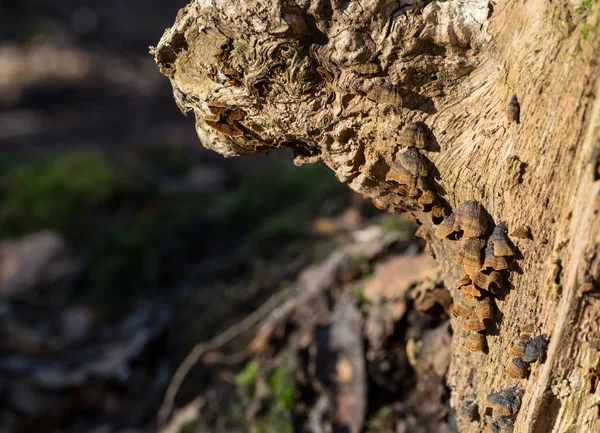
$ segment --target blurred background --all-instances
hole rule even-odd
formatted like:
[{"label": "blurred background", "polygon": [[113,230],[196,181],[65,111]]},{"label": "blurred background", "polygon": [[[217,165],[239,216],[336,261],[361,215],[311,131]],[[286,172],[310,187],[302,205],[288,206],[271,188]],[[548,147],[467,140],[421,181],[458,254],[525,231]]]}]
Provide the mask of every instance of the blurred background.
[{"label": "blurred background", "polygon": [[[298,350],[294,362],[309,352],[308,334],[319,324],[309,319],[293,341],[290,321],[266,321],[261,329],[244,328],[191,370],[174,398],[174,409],[185,418],[158,427],[157,413],[176,368],[196,343],[209,340],[247,317],[274,295],[295,285],[299,275],[329,263],[337,253],[347,256],[325,293],[332,311],[340,294],[348,293],[366,315],[373,302],[361,292],[359,282],[372,275],[377,261],[392,254],[415,256],[423,247],[413,240],[414,227],[406,220],[383,214],[341,185],[325,166],[293,167],[291,154],[285,152],[229,161],[200,147],[191,118],[184,117],[173,102],[169,81],[159,73],[148,51],[173,21],[184,0],[2,0],[0,8],[0,433],[86,432],[105,433],[244,431],[301,431],[318,403],[319,387],[299,386],[298,365],[286,363],[291,345]],[[398,408],[390,405],[405,394],[381,380],[379,397],[364,410],[373,416],[381,411],[386,427]],[[382,334],[392,342],[405,341],[409,322],[430,330],[444,323],[438,317],[405,319],[402,312]],[[398,360],[387,362],[384,370],[414,384],[403,342]],[[357,242],[374,242],[374,254],[343,252]],[[282,331],[265,339],[265,326]]]}]

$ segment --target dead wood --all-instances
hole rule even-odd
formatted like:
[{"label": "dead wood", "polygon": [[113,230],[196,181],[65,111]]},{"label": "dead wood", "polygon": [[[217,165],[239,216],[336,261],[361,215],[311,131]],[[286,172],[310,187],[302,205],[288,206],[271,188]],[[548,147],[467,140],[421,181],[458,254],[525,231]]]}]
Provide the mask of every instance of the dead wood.
[{"label": "dead wood", "polygon": [[[353,189],[371,198],[378,207],[393,213],[411,211],[422,227],[418,234],[426,238],[455,302],[472,302],[481,288],[495,299],[494,321],[485,325],[487,351],[471,353],[462,345],[470,334],[461,327],[463,319],[453,318],[453,355],[447,380],[452,390],[452,404],[457,409],[467,400],[484,409],[486,396],[515,385],[525,390],[514,432],[600,432],[597,397],[588,384],[600,361],[600,301],[595,295],[600,283],[600,80],[598,24],[600,5],[597,1],[545,0],[492,2],[487,0],[330,2],[319,0],[297,3],[280,0],[196,0],[180,11],[175,24],[152,50],[161,71],[170,79],[178,105],[195,114],[197,133],[203,145],[229,157],[283,148],[293,148],[296,164],[323,162]],[[503,374],[511,358],[508,352],[525,323],[550,336],[545,362],[532,365],[528,379],[514,379]],[[491,423],[490,417],[457,417],[461,432],[478,432]],[[510,269],[481,269],[487,246],[496,257],[509,257]],[[427,142],[410,138],[416,121],[427,125]],[[467,271],[466,282],[459,290],[457,282]],[[481,212],[467,203],[481,204]]]}]

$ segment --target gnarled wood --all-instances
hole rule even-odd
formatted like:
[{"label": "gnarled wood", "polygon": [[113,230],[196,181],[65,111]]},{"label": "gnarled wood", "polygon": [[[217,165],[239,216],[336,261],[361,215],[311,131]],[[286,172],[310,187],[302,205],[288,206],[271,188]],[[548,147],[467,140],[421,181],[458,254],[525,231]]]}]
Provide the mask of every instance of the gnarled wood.
[{"label": "gnarled wood", "polygon": [[[515,424],[515,432],[600,432],[597,396],[588,392],[589,371],[600,363],[600,301],[593,292],[600,289],[600,175],[598,171],[600,148],[600,69],[597,62],[599,3],[570,1],[405,0],[329,1],[245,0],[195,0],[183,10],[152,51],[162,72],[170,78],[178,105],[195,113],[197,131],[203,145],[228,157],[286,147],[294,149],[296,164],[324,162],[351,188],[372,198],[377,206],[394,213],[410,210],[424,227],[430,250],[442,265],[446,283],[457,303],[465,297],[456,284],[465,271],[455,263],[461,247],[460,232],[436,238],[435,226],[463,203],[474,199],[485,208],[488,231],[479,237],[486,241],[495,225],[504,221],[517,252],[510,271],[498,276],[509,276],[510,290],[492,290],[499,313],[487,336],[487,352],[470,353],[463,345],[469,334],[461,329],[462,318],[453,318],[453,358],[448,378],[456,413],[468,396],[476,395],[481,417],[478,421],[457,418],[461,432],[479,432],[492,421],[483,412],[487,395],[516,385],[526,391]],[[550,337],[545,363],[532,363],[529,379],[514,379],[504,374],[512,358],[509,352],[525,323]],[[411,172],[400,146],[402,128],[419,120],[431,130],[430,145],[425,149],[410,148],[426,159],[425,168]],[[390,168],[400,163],[414,178],[403,184]],[[471,271],[472,281],[490,280],[489,275]],[[514,94],[520,104],[519,122],[515,119]],[[583,283],[589,283],[584,294],[578,291]]]}]

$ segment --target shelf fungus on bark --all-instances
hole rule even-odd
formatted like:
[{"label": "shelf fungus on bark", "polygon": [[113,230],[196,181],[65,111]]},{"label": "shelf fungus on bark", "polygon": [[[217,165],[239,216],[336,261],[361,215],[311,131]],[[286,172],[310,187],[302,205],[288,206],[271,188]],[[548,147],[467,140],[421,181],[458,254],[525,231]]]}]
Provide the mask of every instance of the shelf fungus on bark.
[{"label": "shelf fungus on bark", "polygon": [[472,308],[467,307],[461,304],[456,304],[452,306],[450,310],[451,314],[455,316],[455,317],[466,318],[470,316],[472,312]]},{"label": "shelf fungus on bark", "polygon": [[528,377],[529,371],[529,367],[521,357],[514,357],[507,367],[506,372],[510,377],[517,379],[523,379]]},{"label": "shelf fungus on bark", "polygon": [[497,294],[498,290],[503,287],[504,283],[504,278],[502,272],[496,271],[487,271],[488,273],[481,272],[477,272],[471,275],[472,280],[475,285],[491,292]]},{"label": "shelf fungus on bark", "polygon": [[466,285],[460,287],[460,288],[465,295],[466,296],[470,299],[474,299],[482,296],[481,288],[480,290],[475,284],[471,283]]},{"label": "shelf fungus on bark", "polygon": [[494,270],[498,271],[503,270],[507,270],[509,267],[509,263],[506,257],[502,256],[494,256],[494,248],[492,244],[488,241],[488,245],[485,250],[485,258],[482,270]]},{"label": "shelf fungus on bark", "polygon": [[372,198],[371,201],[375,208],[379,209],[377,210],[387,211],[388,207],[388,205],[381,199],[383,198],[376,197],[374,198]]},{"label": "shelf fungus on bark", "polygon": [[427,149],[429,145],[429,134],[430,132],[427,126],[422,122],[413,122],[408,125],[400,132],[398,140],[398,144],[404,147],[413,147],[421,149]]},{"label": "shelf fungus on bark", "polygon": [[464,269],[466,273],[472,276],[477,274],[481,270],[482,264],[482,254],[485,244],[485,240],[474,238],[465,238],[461,240],[461,246],[457,256],[456,263]]},{"label": "shelf fungus on bark", "polygon": [[518,340],[509,350],[509,354],[514,357],[521,357],[521,358],[525,355],[525,351],[526,347],[529,342],[529,340]]},{"label": "shelf fungus on bark", "polygon": [[401,185],[404,185],[410,188],[416,188],[417,178],[397,160],[390,168],[386,176],[385,180],[395,182]]},{"label": "shelf fungus on bark", "polygon": [[223,122],[217,122],[209,120],[205,120],[205,123],[209,126],[222,134],[232,137],[240,137],[244,136],[243,131],[236,126]]},{"label": "shelf fungus on bark", "polygon": [[418,185],[422,183],[417,181],[420,180],[407,170],[400,162],[396,161],[390,168],[390,170],[385,177],[385,180],[395,182],[404,187],[398,189],[398,192],[408,197],[417,197],[419,194],[419,190]]},{"label": "shelf fungus on bark", "polygon": [[526,325],[521,325],[519,328],[520,332],[519,336],[519,340],[523,340],[529,342],[531,339],[531,335],[535,330],[533,325],[529,324],[524,324]]},{"label": "shelf fungus on bark", "polygon": [[356,74],[360,76],[367,77],[372,77],[377,75],[381,73],[381,66],[376,63],[367,63],[361,64],[356,66],[351,69]]},{"label": "shelf fungus on bark", "polygon": [[421,177],[425,177],[429,174],[428,161],[420,152],[417,148],[406,148],[398,153],[397,157],[397,161],[407,170],[414,176]]},{"label": "shelf fungus on bark", "polygon": [[501,416],[513,416],[517,414],[520,408],[523,395],[524,395],[524,390],[516,387],[509,387],[499,392],[488,394],[486,401],[486,406],[490,407],[497,414]]},{"label": "shelf fungus on bark", "polygon": [[479,320],[482,322],[487,319],[493,319],[493,306],[492,297],[488,296],[478,301],[476,308],[476,314]]},{"label": "shelf fungus on bark", "polygon": [[464,274],[459,280],[457,284],[459,288],[466,285],[471,283],[472,280],[468,274]]},{"label": "shelf fungus on bark", "polygon": [[485,349],[485,336],[479,333],[472,333],[465,339],[464,346],[468,350],[472,353],[479,352],[483,352]]},{"label": "shelf fungus on bark", "polygon": [[514,254],[514,249],[507,235],[508,231],[506,224],[504,222],[500,222],[494,229],[490,238],[490,242],[493,247],[493,254],[500,257],[513,256]]},{"label": "shelf fungus on bark", "polygon": [[372,101],[381,104],[387,104],[400,107],[404,105],[407,92],[403,89],[397,86],[387,83],[382,85],[374,86],[367,94],[367,98]]},{"label": "shelf fungus on bark", "polygon": [[485,330],[486,328],[485,324],[481,321],[479,319],[475,313],[472,313],[470,317],[465,320],[462,325],[465,330],[476,333]]},{"label": "shelf fungus on bark", "polygon": [[439,239],[444,239],[449,237],[455,231],[454,227],[456,216],[453,212],[448,217],[444,219],[441,223],[436,226],[435,236]]},{"label": "shelf fungus on bark", "polygon": [[454,231],[462,231],[464,237],[469,238],[476,238],[485,234],[487,230],[487,219],[486,214],[482,206],[477,201],[467,201],[460,205],[456,213],[456,219],[454,225]]},{"label": "shelf fungus on bark", "polygon": [[543,334],[534,338],[527,344],[523,358],[524,361],[530,363],[540,360],[543,360],[548,342],[547,334]]},{"label": "shelf fungus on bark", "polygon": [[535,330],[535,326],[529,323],[527,324],[521,325],[519,326],[519,330],[524,333],[533,333]]},{"label": "shelf fungus on bark", "polygon": [[513,122],[520,123],[520,105],[519,103],[516,95],[513,95],[510,100],[508,105],[507,112],[507,119],[509,123]]},{"label": "shelf fungus on bark", "polygon": [[244,120],[246,113],[238,107],[231,107],[221,104],[210,104],[208,107],[211,113],[204,117],[204,121],[206,124],[220,133],[232,137],[241,137],[245,135],[242,129],[238,127],[238,121]]}]

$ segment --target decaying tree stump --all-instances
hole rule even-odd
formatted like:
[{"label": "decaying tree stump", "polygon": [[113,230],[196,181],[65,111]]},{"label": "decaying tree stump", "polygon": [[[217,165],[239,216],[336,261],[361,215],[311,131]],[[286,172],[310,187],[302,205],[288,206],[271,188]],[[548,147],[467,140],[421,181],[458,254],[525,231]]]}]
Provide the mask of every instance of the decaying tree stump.
[{"label": "decaying tree stump", "polygon": [[[518,432],[600,432],[599,395],[596,390],[600,365],[600,99],[599,34],[600,5],[599,1],[375,0],[354,1],[222,0],[195,0],[179,12],[175,23],[152,50],[161,72],[170,78],[176,101],[183,111],[194,111],[197,132],[203,145],[229,158],[280,148],[293,148],[297,165],[322,162],[334,171],[338,179],[392,213],[410,211],[421,226],[420,233],[443,268],[445,281],[452,293],[455,305],[473,316],[453,319],[453,358],[448,378],[461,432],[482,432],[490,417],[462,417],[461,405],[475,401],[481,415],[485,409],[487,395],[512,387],[525,391],[517,415],[498,420],[500,427]],[[523,333],[549,336],[547,354],[540,360],[514,366],[513,377],[505,374],[514,357],[509,350]],[[491,305],[494,317],[489,317],[484,303]],[[492,403],[494,417],[503,408]]]}]

